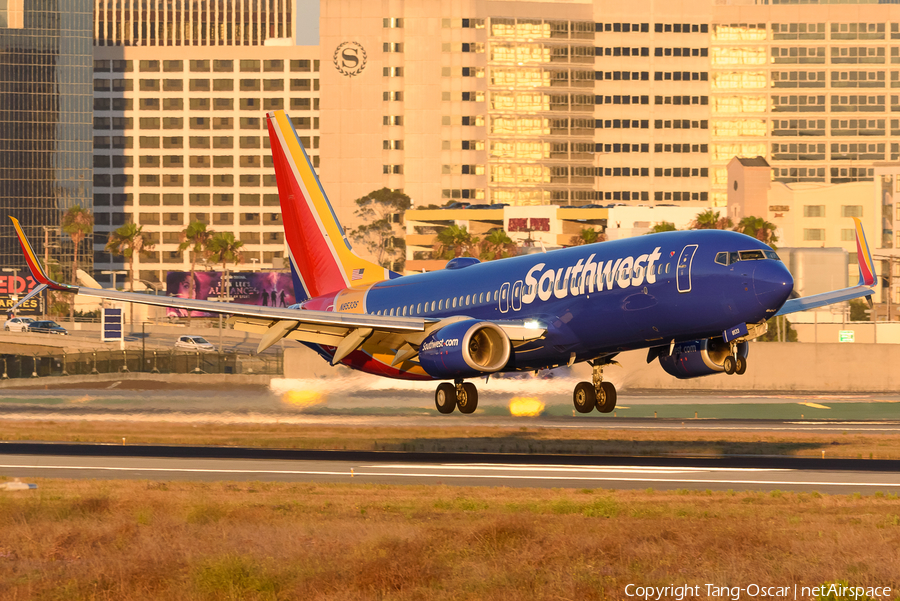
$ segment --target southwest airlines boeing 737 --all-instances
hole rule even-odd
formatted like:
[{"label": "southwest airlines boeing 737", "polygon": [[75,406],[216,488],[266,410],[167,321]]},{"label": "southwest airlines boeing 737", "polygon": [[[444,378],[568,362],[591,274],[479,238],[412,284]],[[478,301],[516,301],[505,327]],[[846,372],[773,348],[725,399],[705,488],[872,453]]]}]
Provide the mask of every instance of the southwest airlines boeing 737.
[{"label": "southwest airlines boeing 737", "polygon": [[625,350],[648,349],[648,363],[657,359],[665,371],[678,378],[745,373],[749,341],[765,333],[767,318],[866,296],[871,304],[876,278],[861,222],[855,219],[860,277],[857,286],[792,300],[793,277],[769,245],[737,232],[713,230],[668,232],[575,247],[481,263],[467,256],[450,260],[442,271],[402,276],[355,255],[288,116],[281,110],[266,115],[297,304],[287,309],[129,293],[61,284],[48,278],[18,223],[13,219],[31,274],[40,284],[22,302],[46,288],[114,300],[228,314],[235,329],[261,334],[259,353],[285,337],[301,341],[334,365],[341,364],[363,372],[392,378],[439,381],[434,400],[440,413],[472,413],[478,405],[477,388],[468,380],[502,372],[534,371],[587,361],[593,368],[592,381],[578,383],[573,394],[576,410],[611,412],[616,404],[616,388],[603,378],[603,367]]}]

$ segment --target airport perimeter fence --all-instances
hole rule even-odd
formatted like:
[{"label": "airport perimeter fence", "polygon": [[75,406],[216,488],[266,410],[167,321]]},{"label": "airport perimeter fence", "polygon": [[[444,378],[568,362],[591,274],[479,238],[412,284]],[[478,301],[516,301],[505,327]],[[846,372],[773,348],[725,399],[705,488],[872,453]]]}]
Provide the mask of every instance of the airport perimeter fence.
[{"label": "airport perimeter fence", "polygon": [[180,374],[199,373],[213,374],[284,375],[283,353],[260,355],[251,355],[231,353],[197,352],[183,352],[172,350],[102,350],[73,353],[58,353],[27,355],[0,355],[2,372],[0,378],[34,378],[58,376],[141,372],[146,373]]}]

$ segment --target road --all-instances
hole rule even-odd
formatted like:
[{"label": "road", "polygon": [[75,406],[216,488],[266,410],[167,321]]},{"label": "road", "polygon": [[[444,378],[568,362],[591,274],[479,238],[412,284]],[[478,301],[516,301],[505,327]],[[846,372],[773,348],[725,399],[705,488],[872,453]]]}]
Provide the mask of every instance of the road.
[{"label": "road", "polygon": [[[554,456],[515,456],[447,454],[446,461],[441,454],[367,453],[298,452],[180,447],[141,447],[133,449],[106,445],[42,445],[31,445],[36,454],[15,453],[22,445],[0,445],[0,475],[21,478],[80,478],[104,480],[125,479],[215,481],[340,482],[345,483],[533,487],[543,488],[674,489],[817,491],[832,494],[900,492],[900,461],[874,461],[759,458],[722,458],[714,459],[577,457],[578,461]],[[260,457],[255,459],[236,457],[241,454]],[[182,457],[165,456],[174,454],[189,455]]]}]

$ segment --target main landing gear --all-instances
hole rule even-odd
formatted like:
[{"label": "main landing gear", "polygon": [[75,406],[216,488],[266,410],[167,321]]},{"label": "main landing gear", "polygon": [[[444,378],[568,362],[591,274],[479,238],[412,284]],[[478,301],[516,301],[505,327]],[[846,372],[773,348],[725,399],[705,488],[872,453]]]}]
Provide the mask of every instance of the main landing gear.
[{"label": "main landing gear", "polygon": [[450,414],[458,407],[460,412],[464,414],[471,414],[476,410],[478,402],[478,393],[475,385],[461,380],[456,380],[454,384],[446,382],[440,384],[437,388],[435,395],[435,404],[438,411],[443,414]]},{"label": "main landing gear", "polygon": [[735,343],[731,343],[731,354],[725,357],[723,361],[723,367],[726,374],[729,375],[735,374],[742,375],[746,372],[747,366],[747,359],[737,353],[737,346]]},{"label": "main landing gear", "polygon": [[595,408],[602,413],[609,413],[615,409],[617,397],[616,389],[613,383],[602,381],[602,365],[596,362],[593,366],[592,383],[581,382],[575,386],[573,398],[575,409],[581,413],[589,413]]}]

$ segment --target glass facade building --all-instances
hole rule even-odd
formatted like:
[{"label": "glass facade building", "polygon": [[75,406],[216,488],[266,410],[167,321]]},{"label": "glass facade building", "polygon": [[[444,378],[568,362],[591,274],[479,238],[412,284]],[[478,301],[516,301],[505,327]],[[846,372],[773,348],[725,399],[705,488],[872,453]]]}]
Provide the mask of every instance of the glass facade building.
[{"label": "glass facade building", "polygon": [[[25,269],[25,263],[8,216],[18,218],[40,257],[47,255],[61,265],[67,281],[74,251],[71,239],[60,232],[62,216],[74,204],[92,210],[92,3],[87,0],[0,0],[0,181],[0,266]],[[79,253],[79,268],[91,271],[91,239],[86,238]]]}]

